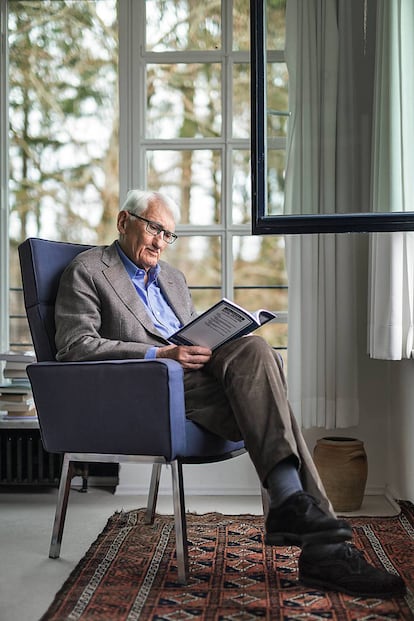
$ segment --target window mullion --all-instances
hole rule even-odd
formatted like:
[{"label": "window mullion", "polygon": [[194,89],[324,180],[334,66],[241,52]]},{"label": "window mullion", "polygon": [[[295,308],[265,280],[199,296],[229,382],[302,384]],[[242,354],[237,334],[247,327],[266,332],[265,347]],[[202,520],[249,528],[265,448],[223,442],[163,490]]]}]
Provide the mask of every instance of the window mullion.
[{"label": "window mullion", "polygon": [[233,74],[233,59],[232,55],[233,35],[233,0],[222,1],[222,33],[223,39],[222,43],[223,53],[222,76],[222,100],[224,149],[222,155],[223,174],[222,179],[222,215],[224,230],[222,249],[223,254],[222,263],[223,277],[222,282],[223,292],[226,297],[233,298],[233,265],[232,236],[229,232],[229,228],[232,222],[232,173],[231,169],[232,151],[230,145],[232,134],[233,96],[232,88]]},{"label": "window mullion", "polygon": [[120,135],[119,139],[120,157],[120,201],[130,188],[144,186],[146,181],[145,172],[145,153],[142,147],[142,142],[145,132],[145,77],[146,70],[143,52],[145,45],[145,2],[137,2],[133,0],[122,0],[118,5],[119,29],[122,34],[119,38],[119,91],[120,113]]},{"label": "window mullion", "polygon": [[133,179],[134,183],[133,187],[147,187],[147,169],[146,165],[147,151],[143,144],[146,134],[146,113],[147,83],[146,79],[147,71],[147,62],[145,58],[146,44],[146,1],[141,2],[135,2],[136,14],[134,17],[138,29],[139,37],[134,37],[136,40],[136,49],[134,49],[134,58],[137,59],[137,65],[134,75],[136,79],[134,90],[134,106],[136,117],[136,129],[134,141],[134,159],[135,165],[133,171]]},{"label": "window mullion", "polygon": [[222,288],[224,296],[232,299],[234,296],[234,289],[233,266],[233,250],[232,246],[233,242],[233,238],[232,234],[228,231],[226,231],[223,237],[222,247],[223,249],[223,273]]},{"label": "window mullion", "polygon": [[1,28],[0,71],[0,91],[1,95],[0,106],[0,147],[2,155],[0,159],[0,188],[1,192],[0,213],[0,352],[9,349],[9,285],[10,280],[9,275],[9,200],[8,196],[9,162],[8,154],[9,150],[9,125],[8,112],[9,100],[8,77],[9,73],[8,62],[8,2],[1,2],[0,12]]}]

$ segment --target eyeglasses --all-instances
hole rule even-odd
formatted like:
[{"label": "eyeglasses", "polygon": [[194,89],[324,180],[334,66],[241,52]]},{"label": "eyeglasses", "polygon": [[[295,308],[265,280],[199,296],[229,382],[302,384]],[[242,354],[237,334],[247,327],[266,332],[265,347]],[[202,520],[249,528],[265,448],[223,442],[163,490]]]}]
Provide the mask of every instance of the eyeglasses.
[{"label": "eyeglasses", "polygon": [[162,228],[161,225],[153,221],[149,220],[134,213],[130,211],[127,212],[134,217],[147,223],[146,226],[146,231],[154,236],[158,235],[162,233],[163,235],[163,239],[166,243],[170,244],[174,243],[177,239],[177,235],[172,232]]}]

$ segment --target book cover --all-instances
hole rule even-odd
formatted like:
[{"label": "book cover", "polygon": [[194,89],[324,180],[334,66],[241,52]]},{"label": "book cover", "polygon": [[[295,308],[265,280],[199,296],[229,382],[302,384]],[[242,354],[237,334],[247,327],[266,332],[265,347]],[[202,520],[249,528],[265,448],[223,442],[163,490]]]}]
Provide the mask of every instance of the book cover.
[{"label": "book cover", "polygon": [[26,412],[8,412],[4,415],[0,415],[0,420],[5,421],[19,421],[34,420],[38,420],[38,417],[35,408],[34,408]]},{"label": "book cover", "polygon": [[28,364],[36,361],[36,357],[33,351],[19,352],[10,350],[6,352],[0,352],[0,361],[12,362],[13,363],[18,362]]},{"label": "book cover", "polygon": [[0,391],[0,403],[3,402],[20,403],[27,402],[29,396],[31,396],[31,391],[29,394],[28,392],[22,393],[1,393]]},{"label": "book cover", "polygon": [[0,384],[0,395],[13,394],[32,395],[31,385],[28,379],[14,380],[4,384]]},{"label": "book cover", "polygon": [[14,379],[19,379],[27,377],[26,368],[27,365],[24,365],[24,367],[19,369],[6,367],[3,371],[3,375],[5,378]]},{"label": "book cover", "polygon": [[26,412],[34,408],[34,402],[33,398],[24,400],[23,402],[16,402],[0,399],[0,410],[5,410],[11,412],[11,411],[16,412]]}]

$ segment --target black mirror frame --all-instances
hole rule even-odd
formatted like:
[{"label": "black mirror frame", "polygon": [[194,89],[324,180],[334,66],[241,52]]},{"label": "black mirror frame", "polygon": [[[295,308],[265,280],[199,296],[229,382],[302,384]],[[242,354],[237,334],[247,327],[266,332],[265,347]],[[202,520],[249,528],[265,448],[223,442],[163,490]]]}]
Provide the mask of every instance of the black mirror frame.
[{"label": "black mirror frame", "polygon": [[289,215],[273,216],[267,215],[267,181],[266,122],[266,72],[265,27],[264,13],[266,0],[250,0],[251,60],[251,143],[252,235],[318,233],[380,232],[393,231],[407,231],[414,230],[414,212],[370,213],[298,215]]}]

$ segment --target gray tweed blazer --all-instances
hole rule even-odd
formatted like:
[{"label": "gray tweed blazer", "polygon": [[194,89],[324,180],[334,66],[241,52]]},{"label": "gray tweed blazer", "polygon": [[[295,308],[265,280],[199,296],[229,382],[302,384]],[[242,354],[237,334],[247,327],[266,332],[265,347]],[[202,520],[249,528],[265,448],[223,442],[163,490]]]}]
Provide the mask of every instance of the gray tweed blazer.
[{"label": "gray tweed blazer", "polygon": [[[57,361],[73,361],[136,358],[143,358],[149,347],[169,344],[155,328],[129,277],[113,242],[111,246],[97,246],[78,255],[65,270],[61,278],[55,306]],[[165,297],[179,319],[184,324],[188,323],[196,314],[184,275],[164,261],[160,261],[159,285]]]}]

